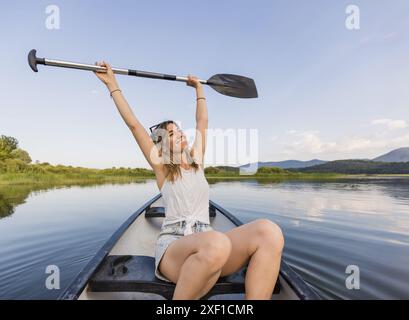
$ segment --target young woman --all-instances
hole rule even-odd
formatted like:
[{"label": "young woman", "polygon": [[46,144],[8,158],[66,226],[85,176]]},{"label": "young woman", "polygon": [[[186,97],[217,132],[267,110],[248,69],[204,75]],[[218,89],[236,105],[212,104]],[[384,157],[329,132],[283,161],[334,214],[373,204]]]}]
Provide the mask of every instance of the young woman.
[{"label": "young woman", "polygon": [[130,130],[155,174],[158,188],[162,194],[166,215],[156,242],[155,255],[155,273],[158,278],[176,284],[173,299],[200,299],[213,287],[219,277],[232,274],[248,263],[245,281],[246,299],[270,299],[278,276],[284,240],[281,230],[276,224],[267,219],[258,219],[223,233],[213,230],[209,222],[209,186],[204,175],[204,166],[203,162],[206,145],[206,132],[208,125],[208,116],[203,87],[196,77],[189,75],[187,84],[196,90],[196,136],[192,148],[189,147],[186,137],[174,121],[166,121],[150,128],[153,134],[149,135],[133,113],[121,91],[109,63],[100,62],[95,64],[108,68],[106,73],[96,72],[97,77],[106,85],[120,114]]}]

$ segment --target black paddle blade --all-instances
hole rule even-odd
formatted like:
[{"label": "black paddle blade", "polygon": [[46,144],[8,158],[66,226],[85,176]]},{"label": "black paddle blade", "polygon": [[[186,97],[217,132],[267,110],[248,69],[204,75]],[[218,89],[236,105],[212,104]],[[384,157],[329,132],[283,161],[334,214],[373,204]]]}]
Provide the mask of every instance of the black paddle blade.
[{"label": "black paddle blade", "polygon": [[253,79],[242,76],[230,74],[216,74],[210,78],[206,83],[218,92],[225,95],[240,98],[258,98],[257,88]]}]

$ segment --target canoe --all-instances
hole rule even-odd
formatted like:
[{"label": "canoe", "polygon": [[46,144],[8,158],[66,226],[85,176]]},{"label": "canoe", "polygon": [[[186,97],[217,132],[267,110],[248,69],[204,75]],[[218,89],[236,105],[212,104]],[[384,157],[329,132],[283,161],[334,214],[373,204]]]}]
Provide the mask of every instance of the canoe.
[{"label": "canoe", "polygon": [[[154,273],[154,256],[155,242],[160,230],[165,214],[161,194],[158,194],[140,208],[122,224],[61,295],[58,299],[69,300],[100,300],[159,299],[172,299],[175,284],[158,279]],[[272,296],[272,300],[314,300],[320,298],[315,292],[283,259],[281,265],[279,276]],[[212,289],[202,299],[220,300],[231,299],[244,299],[245,295],[244,279],[247,265],[232,275],[220,277]],[[210,200],[209,205],[209,214],[211,226],[216,230],[224,232],[242,224],[240,220],[221,206]]]}]

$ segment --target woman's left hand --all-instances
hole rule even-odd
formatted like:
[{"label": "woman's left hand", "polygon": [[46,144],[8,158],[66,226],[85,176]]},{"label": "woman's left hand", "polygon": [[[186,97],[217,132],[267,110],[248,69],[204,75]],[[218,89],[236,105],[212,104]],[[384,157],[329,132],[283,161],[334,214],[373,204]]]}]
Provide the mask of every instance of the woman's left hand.
[{"label": "woman's left hand", "polygon": [[188,79],[187,84],[189,86],[191,86],[197,89],[198,88],[202,86],[202,85],[199,81],[199,80],[196,76],[190,75],[188,75]]}]

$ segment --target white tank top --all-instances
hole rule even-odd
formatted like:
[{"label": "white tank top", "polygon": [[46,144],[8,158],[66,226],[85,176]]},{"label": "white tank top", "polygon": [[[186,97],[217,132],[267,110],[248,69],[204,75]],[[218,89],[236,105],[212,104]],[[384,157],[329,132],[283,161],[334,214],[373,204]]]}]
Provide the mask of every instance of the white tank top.
[{"label": "white tank top", "polygon": [[204,174],[203,168],[199,165],[197,172],[192,168],[188,170],[180,167],[181,177],[177,177],[174,182],[168,181],[166,178],[161,190],[161,192],[165,209],[165,218],[163,221],[162,226],[172,223],[186,220],[186,224],[185,235],[193,233],[192,228],[193,224],[197,221],[209,223],[209,186]]}]

